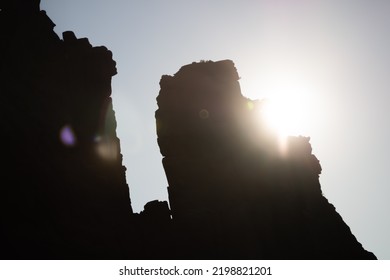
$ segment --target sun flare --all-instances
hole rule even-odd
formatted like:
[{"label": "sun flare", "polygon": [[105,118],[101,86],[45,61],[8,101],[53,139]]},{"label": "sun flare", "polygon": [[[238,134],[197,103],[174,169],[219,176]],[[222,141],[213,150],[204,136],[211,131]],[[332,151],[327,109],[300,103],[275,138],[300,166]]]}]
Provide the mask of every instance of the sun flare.
[{"label": "sun flare", "polygon": [[267,129],[277,136],[281,144],[285,144],[288,136],[297,136],[301,135],[305,136],[308,132],[308,127],[310,119],[310,95],[311,91],[306,83],[299,83],[297,80],[291,79],[284,79],[284,83],[270,83],[267,88],[262,87],[261,91],[265,93],[264,97],[262,98],[261,107],[259,111],[262,122],[266,125]]},{"label": "sun flare", "polygon": [[288,100],[270,99],[264,100],[261,112],[262,116],[265,121],[266,125],[273,131],[281,138],[285,138],[288,136],[294,136],[302,134],[305,124],[306,120],[305,111],[302,104],[297,101]]}]

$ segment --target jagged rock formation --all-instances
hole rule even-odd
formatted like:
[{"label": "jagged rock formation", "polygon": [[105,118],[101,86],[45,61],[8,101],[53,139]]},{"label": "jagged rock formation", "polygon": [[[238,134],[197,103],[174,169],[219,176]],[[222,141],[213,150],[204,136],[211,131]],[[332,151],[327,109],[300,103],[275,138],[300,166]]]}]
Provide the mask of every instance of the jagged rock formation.
[{"label": "jagged rock formation", "polygon": [[268,131],[259,119],[260,101],[251,101],[241,95],[237,72],[231,60],[215,62],[210,61],[185,65],[173,76],[163,76],[160,82],[161,90],[157,99],[159,107],[156,113],[158,140],[169,185],[169,197],[175,229],[175,240],[188,246],[176,253],[186,258],[217,258],[290,259],[371,259],[376,257],[363,249],[335,209],[322,194],[318,178],[321,171],[319,162],[312,152],[308,137],[290,137],[282,151],[275,136]]},{"label": "jagged rock formation", "polygon": [[104,47],[92,47],[86,38],[77,39],[72,32],[64,32],[62,41],[53,30],[54,24],[39,7],[39,1],[1,1],[0,11],[1,61],[0,69],[1,117],[3,157],[0,208],[1,225],[0,236],[1,247],[0,256],[5,259],[88,258],[123,258],[123,242],[129,235],[129,222],[132,212],[119,143],[115,130],[116,123],[111,101],[111,77],[117,73],[111,52]]},{"label": "jagged rock formation", "polygon": [[116,135],[116,124],[111,97],[111,77],[117,73],[111,52],[104,47],[93,47],[86,38],[77,39],[72,32],[64,32],[61,40],[53,30],[54,24],[39,6],[39,0],[0,1],[0,92],[2,101],[0,111],[2,156],[0,210],[0,259],[177,259],[181,258],[228,259],[369,259],[376,257],[362,248],[334,208],[322,195],[318,177],[322,168],[312,152],[308,137],[291,137],[285,150],[281,154],[275,137],[259,124],[256,110],[261,107],[261,102],[251,101],[241,95],[237,72],[231,61],[196,63],[182,67],[173,77],[163,75],[156,114],[158,139],[169,184],[170,211],[167,202],[150,201],[139,215],[132,212],[119,141]]}]

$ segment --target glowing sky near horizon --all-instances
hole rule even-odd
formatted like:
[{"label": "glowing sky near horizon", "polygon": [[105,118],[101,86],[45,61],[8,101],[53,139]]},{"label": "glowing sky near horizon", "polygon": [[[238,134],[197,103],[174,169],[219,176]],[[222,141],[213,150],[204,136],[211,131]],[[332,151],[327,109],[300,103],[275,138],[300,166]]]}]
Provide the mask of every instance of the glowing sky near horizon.
[{"label": "glowing sky near horizon", "polygon": [[389,89],[390,41],[389,1],[337,0],[309,1],[305,0],[233,1],[223,0],[207,1],[153,1],[41,0],[41,7],[56,24],[55,31],[61,36],[62,31],[73,30],[77,37],[87,37],[94,46],[104,45],[111,50],[119,72],[112,81],[114,107],[118,124],[118,133],[130,188],[133,209],[139,213],[145,203],[154,199],[167,200],[167,184],[156,139],[154,113],[157,108],[156,100],[159,90],[159,80],[163,74],[174,75],[180,67],[193,61],[230,59],[234,61],[239,74],[242,93],[252,99],[268,98],[288,110],[298,112],[285,131],[311,137],[313,152],[321,162],[323,171],[320,177],[323,193],[336,208],[364,248],[375,253],[379,259],[390,259],[390,220],[386,217],[390,212],[390,191],[388,178],[390,131]]}]

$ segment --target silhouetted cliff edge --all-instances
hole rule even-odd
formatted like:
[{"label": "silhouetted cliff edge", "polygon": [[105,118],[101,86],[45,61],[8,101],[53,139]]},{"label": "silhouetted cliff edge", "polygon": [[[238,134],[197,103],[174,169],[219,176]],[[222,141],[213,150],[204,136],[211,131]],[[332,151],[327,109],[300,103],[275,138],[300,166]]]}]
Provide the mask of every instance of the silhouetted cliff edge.
[{"label": "silhouetted cliff edge", "polygon": [[124,240],[130,231],[128,227],[132,212],[119,143],[116,133],[116,123],[111,101],[111,77],[117,73],[111,52],[104,47],[92,47],[86,38],[79,39],[71,32],[64,32],[62,41],[53,30],[55,25],[45,13],[39,9],[39,1],[19,1],[1,1],[0,12],[0,52],[1,132],[2,156],[0,209],[1,223],[0,238],[1,246],[0,255],[2,259],[101,258],[121,258]]},{"label": "silhouetted cliff edge", "polygon": [[375,255],[363,249],[335,209],[322,194],[319,178],[322,166],[312,152],[308,137],[289,137],[285,147],[281,147],[277,138],[268,131],[260,119],[261,101],[253,101],[242,96],[239,84],[239,77],[232,61],[226,60],[216,62],[210,61],[190,64],[182,67],[174,76],[163,76],[160,82],[161,90],[157,99],[159,107],[156,113],[158,140],[169,185],[169,197],[177,240],[191,247],[181,251],[184,257],[215,258],[308,259],[374,259]]},{"label": "silhouetted cliff edge", "polygon": [[0,209],[0,259],[274,259],[376,259],[373,254],[363,249],[335,209],[322,195],[318,177],[322,168],[312,152],[308,137],[290,137],[285,150],[281,153],[275,137],[266,130],[258,120],[256,109],[260,110],[262,102],[249,100],[241,95],[237,72],[232,61],[195,63],[184,66],[173,76],[162,76],[156,116],[158,140],[169,185],[169,203],[155,200],[147,203],[141,213],[136,214],[132,211],[119,142],[116,133],[116,122],[111,100],[111,78],[117,73],[111,52],[104,47],[93,47],[86,38],[78,38],[71,32],[64,32],[61,40],[53,30],[55,25],[39,6],[39,0],[0,1],[0,81],[1,107],[0,114],[2,155]]}]

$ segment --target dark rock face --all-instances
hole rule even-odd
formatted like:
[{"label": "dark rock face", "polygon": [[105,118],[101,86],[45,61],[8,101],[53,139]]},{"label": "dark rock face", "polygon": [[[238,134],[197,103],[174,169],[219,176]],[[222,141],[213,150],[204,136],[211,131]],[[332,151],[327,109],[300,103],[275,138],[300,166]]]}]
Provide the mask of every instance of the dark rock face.
[{"label": "dark rock face", "polygon": [[169,197],[177,241],[188,245],[177,253],[186,258],[298,259],[376,259],[373,254],[363,249],[335,209],[322,194],[318,178],[321,171],[319,162],[312,152],[308,137],[290,137],[282,150],[276,137],[271,134],[259,118],[262,102],[252,101],[241,95],[237,72],[232,61],[227,60],[216,62],[208,61],[184,66],[173,76],[163,76],[160,83],[161,89],[157,99],[159,107],[156,113],[158,140],[169,185]]},{"label": "dark rock face", "polygon": [[156,114],[158,139],[169,184],[170,210],[167,202],[150,201],[139,215],[132,211],[119,142],[116,133],[116,122],[111,99],[111,78],[117,73],[111,52],[104,47],[93,47],[86,38],[79,39],[71,32],[64,32],[62,40],[52,31],[55,25],[39,7],[39,0],[0,1],[0,111],[2,156],[0,208],[0,259],[294,259],[372,259],[376,257],[362,248],[334,208],[322,195],[318,177],[322,168],[312,152],[308,137],[291,137],[282,154],[276,139],[257,119],[263,103],[247,99],[241,95],[237,72],[231,61],[195,63],[183,67],[173,77],[163,75]]},{"label": "dark rock face", "polygon": [[77,39],[72,32],[64,32],[62,41],[53,31],[54,24],[39,7],[39,1],[2,1],[0,8],[1,63],[0,67],[1,117],[3,157],[0,204],[1,209],[0,254],[4,259],[89,258],[120,258],[124,253],[123,243],[129,234],[129,222],[132,216],[132,212],[119,143],[116,133],[116,123],[111,101],[111,77],[117,73],[111,52],[104,47],[92,47],[86,38]]}]

